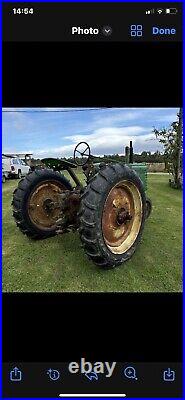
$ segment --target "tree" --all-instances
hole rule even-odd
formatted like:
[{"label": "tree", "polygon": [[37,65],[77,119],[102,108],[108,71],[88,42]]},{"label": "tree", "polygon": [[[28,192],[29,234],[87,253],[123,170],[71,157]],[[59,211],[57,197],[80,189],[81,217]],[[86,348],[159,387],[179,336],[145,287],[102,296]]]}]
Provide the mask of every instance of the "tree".
[{"label": "tree", "polygon": [[178,188],[182,188],[182,131],[183,127],[182,116],[183,112],[181,107],[177,115],[179,119],[171,124],[169,129],[164,128],[160,130],[154,128],[154,132],[160,143],[162,143],[164,147],[164,158],[167,165],[168,171],[172,173],[173,177],[173,181],[169,180],[172,187]]}]

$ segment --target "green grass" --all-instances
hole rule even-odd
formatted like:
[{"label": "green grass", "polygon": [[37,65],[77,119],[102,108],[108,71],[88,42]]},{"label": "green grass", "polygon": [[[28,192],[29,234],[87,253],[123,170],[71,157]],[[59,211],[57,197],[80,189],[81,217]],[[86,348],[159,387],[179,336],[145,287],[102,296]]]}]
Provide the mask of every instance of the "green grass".
[{"label": "green grass", "polygon": [[30,240],[19,231],[14,222],[11,209],[12,192],[17,185],[17,181],[11,180],[3,184],[3,290],[10,292],[39,292],[92,291],[107,292],[111,291],[130,292],[176,292],[181,291],[182,259],[182,193],[168,187],[168,175],[148,175],[149,195],[153,203],[153,211],[145,226],[142,240],[133,257],[119,268],[106,271],[100,269],[87,259],[81,245],[78,233],[71,233],[36,242]]}]

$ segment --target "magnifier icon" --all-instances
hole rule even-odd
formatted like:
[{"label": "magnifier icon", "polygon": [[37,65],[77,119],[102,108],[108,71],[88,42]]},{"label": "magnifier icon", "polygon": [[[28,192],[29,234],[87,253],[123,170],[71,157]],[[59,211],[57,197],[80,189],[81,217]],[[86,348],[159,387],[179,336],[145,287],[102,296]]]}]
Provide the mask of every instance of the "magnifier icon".
[{"label": "magnifier icon", "polygon": [[133,379],[137,380],[138,379],[136,375],[136,371],[134,367],[130,366],[129,366],[124,369],[124,373],[125,377],[129,379]]}]

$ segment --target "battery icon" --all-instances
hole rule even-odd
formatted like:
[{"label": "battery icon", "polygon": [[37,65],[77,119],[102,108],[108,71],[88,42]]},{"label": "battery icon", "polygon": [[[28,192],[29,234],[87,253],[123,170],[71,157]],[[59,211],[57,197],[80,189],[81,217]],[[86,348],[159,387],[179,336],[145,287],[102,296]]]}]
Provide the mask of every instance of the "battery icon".
[{"label": "battery icon", "polygon": [[178,10],[175,8],[170,8],[166,9],[166,14],[177,14]]}]

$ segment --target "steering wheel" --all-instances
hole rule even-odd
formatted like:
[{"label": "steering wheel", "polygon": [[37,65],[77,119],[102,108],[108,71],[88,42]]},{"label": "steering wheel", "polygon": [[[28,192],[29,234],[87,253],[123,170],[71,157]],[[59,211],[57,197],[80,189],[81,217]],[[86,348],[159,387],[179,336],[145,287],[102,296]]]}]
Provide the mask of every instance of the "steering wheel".
[{"label": "steering wheel", "polygon": [[[77,166],[83,166],[88,163],[89,160],[91,155],[90,150],[90,146],[85,142],[82,142],[78,143],[74,150],[74,160]],[[79,159],[79,154],[81,157],[81,159]]]}]

